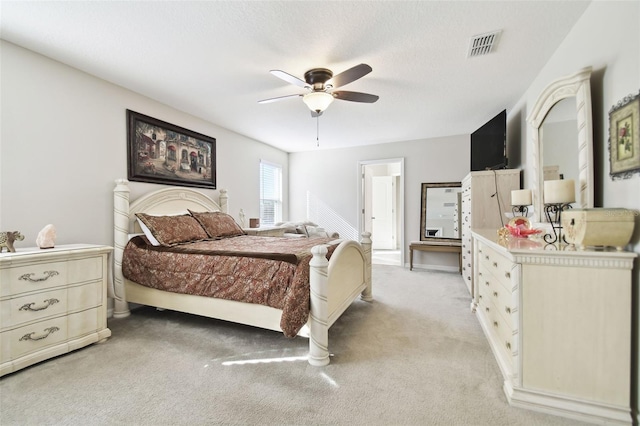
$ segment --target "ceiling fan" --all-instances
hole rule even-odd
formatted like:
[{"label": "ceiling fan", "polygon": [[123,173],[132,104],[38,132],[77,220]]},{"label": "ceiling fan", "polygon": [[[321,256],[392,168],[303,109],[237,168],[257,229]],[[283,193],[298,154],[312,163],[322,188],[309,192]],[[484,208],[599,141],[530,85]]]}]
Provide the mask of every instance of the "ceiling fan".
[{"label": "ceiling fan", "polygon": [[314,68],[304,73],[304,80],[280,70],[271,70],[270,73],[279,78],[291,84],[307,89],[309,93],[289,95],[262,100],[258,103],[268,103],[290,98],[302,97],[305,104],[310,108],[312,117],[319,117],[327,107],[332,103],[334,99],[365,103],[374,103],[380,98],[376,95],[361,92],[343,91],[332,91],[335,89],[341,87],[361,78],[373,70],[368,64],[360,64],[334,76],[331,70],[324,68]]}]

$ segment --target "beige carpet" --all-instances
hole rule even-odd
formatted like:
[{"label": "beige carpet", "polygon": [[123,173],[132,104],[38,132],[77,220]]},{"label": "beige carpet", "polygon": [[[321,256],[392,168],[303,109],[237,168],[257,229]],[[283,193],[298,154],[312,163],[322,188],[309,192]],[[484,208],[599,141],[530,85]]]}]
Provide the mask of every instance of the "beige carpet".
[{"label": "beige carpet", "polygon": [[172,312],[141,308],[128,318],[108,321],[114,335],[105,343],[94,345],[0,378],[0,425],[197,425],[214,424],[249,425],[574,425],[579,423],[556,417],[509,407],[503,393],[500,372],[474,315],[469,312],[469,296],[460,275],[442,272],[412,271],[400,267],[375,265],[373,270],[375,303],[356,301],[330,330],[331,365],[321,368],[309,366],[306,361],[307,339],[287,339],[278,333]]}]

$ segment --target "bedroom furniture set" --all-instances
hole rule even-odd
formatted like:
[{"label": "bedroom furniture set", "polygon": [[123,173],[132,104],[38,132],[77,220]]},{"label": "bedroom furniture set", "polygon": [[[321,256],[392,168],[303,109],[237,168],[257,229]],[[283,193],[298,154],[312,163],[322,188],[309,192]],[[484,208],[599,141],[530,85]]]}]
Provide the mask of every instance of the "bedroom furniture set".
[{"label": "bedroom furniture set", "polygon": [[[328,329],[358,296],[371,302],[371,234],[365,233],[361,242],[328,238],[289,238],[246,235],[227,213],[228,197],[225,190],[220,190],[218,202],[194,189],[175,187],[157,190],[130,202],[128,180],[119,179],[114,190],[114,281],[113,286],[114,318],[129,316],[128,302],[200,315],[282,332],[289,337],[297,335],[309,337],[309,364],[320,366],[329,364]],[[160,236],[156,246],[144,231]],[[177,225],[186,231],[178,235],[171,232]],[[140,228],[141,221],[148,229]],[[210,274],[218,275],[217,282]]]}]

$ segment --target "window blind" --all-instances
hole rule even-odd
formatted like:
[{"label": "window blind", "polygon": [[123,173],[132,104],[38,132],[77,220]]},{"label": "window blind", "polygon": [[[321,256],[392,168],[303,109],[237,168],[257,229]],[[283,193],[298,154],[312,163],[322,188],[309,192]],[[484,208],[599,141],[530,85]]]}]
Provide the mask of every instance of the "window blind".
[{"label": "window blind", "polygon": [[282,215],[282,167],[278,165],[261,160],[260,165],[260,221],[261,225],[272,225],[281,221]]}]

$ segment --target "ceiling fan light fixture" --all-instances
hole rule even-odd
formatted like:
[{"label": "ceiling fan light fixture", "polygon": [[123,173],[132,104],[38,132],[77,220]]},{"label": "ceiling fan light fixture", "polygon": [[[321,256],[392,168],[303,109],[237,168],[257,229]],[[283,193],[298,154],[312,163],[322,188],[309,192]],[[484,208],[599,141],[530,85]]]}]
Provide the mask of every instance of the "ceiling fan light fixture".
[{"label": "ceiling fan light fixture", "polygon": [[334,98],[332,95],[326,92],[312,92],[303,96],[303,101],[308,107],[312,112],[316,112],[318,113],[322,112],[333,102]]}]

